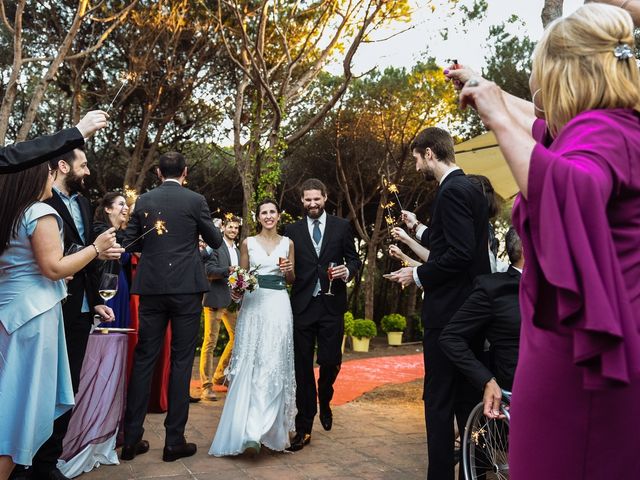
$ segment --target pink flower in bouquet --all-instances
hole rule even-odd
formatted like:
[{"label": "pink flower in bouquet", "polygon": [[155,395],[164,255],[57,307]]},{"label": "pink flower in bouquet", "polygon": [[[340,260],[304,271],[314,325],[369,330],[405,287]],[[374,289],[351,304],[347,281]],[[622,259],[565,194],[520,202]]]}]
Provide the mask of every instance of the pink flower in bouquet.
[{"label": "pink flower in bouquet", "polygon": [[247,291],[254,291],[258,286],[258,280],[255,274],[257,267],[248,271],[236,265],[233,269],[228,278],[228,284],[232,291],[241,294]]}]

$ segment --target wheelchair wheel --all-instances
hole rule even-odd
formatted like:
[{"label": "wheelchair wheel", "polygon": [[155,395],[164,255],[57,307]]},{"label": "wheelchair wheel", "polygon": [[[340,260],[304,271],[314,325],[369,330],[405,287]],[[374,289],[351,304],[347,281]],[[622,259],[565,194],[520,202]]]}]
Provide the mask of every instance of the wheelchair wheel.
[{"label": "wheelchair wheel", "polygon": [[504,395],[501,411],[507,418],[501,419],[489,419],[483,415],[483,403],[478,404],[471,413],[467,422],[463,438],[462,453],[463,466],[466,480],[509,480],[508,453],[509,413],[508,407],[509,396]]}]

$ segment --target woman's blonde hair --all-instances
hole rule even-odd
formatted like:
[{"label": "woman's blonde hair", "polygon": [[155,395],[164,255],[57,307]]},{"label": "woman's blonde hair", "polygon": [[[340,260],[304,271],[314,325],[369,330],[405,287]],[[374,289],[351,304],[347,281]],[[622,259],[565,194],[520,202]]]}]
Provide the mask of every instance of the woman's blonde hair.
[{"label": "woman's blonde hair", "polygon": [[534,52],[533,61],[533,74],[541,90],[542,102],[549,131],[555,136],[564,125],[581,112],[593,109],[620,108],[640,109],[640,76],[637,63],[633,55],[626,59],[619,59],[614,55],[615,48],[626,43],[634,51],[633,23],[629,13],[617,7],[592,3],[581,7],[568,17],[557,19],[548,26]]}]

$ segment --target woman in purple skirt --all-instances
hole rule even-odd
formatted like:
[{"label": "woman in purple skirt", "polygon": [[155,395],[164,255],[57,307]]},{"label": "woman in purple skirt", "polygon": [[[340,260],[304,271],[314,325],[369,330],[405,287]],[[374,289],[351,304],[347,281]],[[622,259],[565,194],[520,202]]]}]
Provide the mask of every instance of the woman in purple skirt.
[{"label": "woman in purple skirt", "polygon": [[[633,24],[630,15],[617,7],[590,3],[549,25],[535,50],[530,84],[534,103],[520,100],[467,70],[453,70],[446,75],[462,84],[461,106],[472,105],[495,135],[521,192],[514,206],[513,219],[522,239],[526,261],[520,293],[522,320],[520,355],[513,391],[509,453],[511,480],[568,479],[640,479],[640,455],[638,448],[640,421],[640,77],[634,54]],[[497,416],[498,398],[484,406],[488,416]]]}]

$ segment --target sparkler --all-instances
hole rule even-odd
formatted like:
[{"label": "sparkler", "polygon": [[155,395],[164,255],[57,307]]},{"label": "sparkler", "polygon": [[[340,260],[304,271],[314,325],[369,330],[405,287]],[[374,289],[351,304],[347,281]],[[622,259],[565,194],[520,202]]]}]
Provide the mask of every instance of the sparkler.
[{"label": "sparkler", "polygon": [[399,191],[399,190],[396,184],[390,183],[388,181],[385,176],[382,178],[383,184],[389,193],[393,193],[394,194],[398,204],[400,210],[404,210],[398,195]]},{"label": "sparkler", "polygon": [[[148,234],[153,231],[156,231],[157,235],[162,235],[168,232],[165,221],[158,219],[154,224],[154,226],[132,241],[122,248],[126,249]],[[147,212],[144,212],[145,216],[149,216]]]},{"label": "sparkler", "polygon": [[108,113],[112,107],[115,101],[124,87],[126,86],[128,82],[134,80],[136,75],[132,72],[128,73],[125,73],[121,74],[119,78],[121,82],[121,85],[106,110],[106,113]]},{"label": "sparkler", "polygon": [[138,195],[136,189],[132,188],[128,185],[125,185],[124,191],[126,199],[132,204],[136,202]]}]

